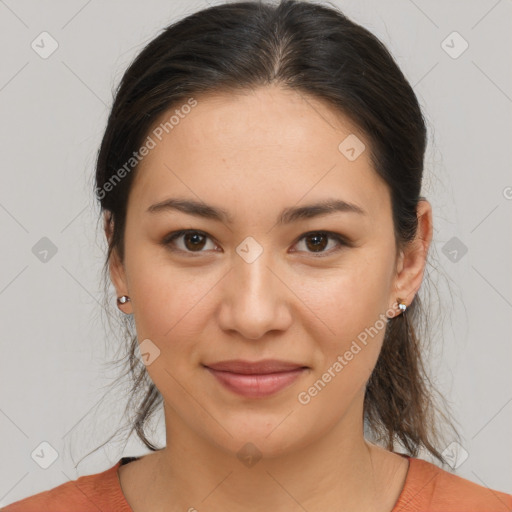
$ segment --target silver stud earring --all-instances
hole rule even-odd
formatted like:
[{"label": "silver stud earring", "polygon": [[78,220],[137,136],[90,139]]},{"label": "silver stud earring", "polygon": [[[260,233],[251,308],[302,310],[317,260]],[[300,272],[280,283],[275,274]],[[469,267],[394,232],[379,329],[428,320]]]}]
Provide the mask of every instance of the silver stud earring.
[{"label": "silver stud earring", "polygon": [[118,305],[119,304],[124,304],[130,300],[130,298],[128,296],[124,295],[122,296],[117,298]]},{"label": "silver stud earring", "polygon": [[407,306],[403,301],[402,303],[402,299],[398,298],[397,297],[398,307],[401,312],[405,312],[407,308]]}]

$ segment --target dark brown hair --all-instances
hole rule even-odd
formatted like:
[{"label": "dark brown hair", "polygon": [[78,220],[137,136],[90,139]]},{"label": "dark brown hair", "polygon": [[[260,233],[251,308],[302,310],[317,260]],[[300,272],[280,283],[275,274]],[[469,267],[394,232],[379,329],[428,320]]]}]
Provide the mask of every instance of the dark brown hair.
[{"label": "dark brown hair", "polygon": [[[255,2],[237,2],[206,8],[170,25],[144,47],[126,71],[117,90],[97,159],[95,190],[103,212],[107,212],[112,235],[104,268],[105,284],[108,280],[108,262],[115,250],[122,262],[124,257],[123,241],[128,197],[136,169],[126,171],[126,165],[143,143],[156,119],[173,107],[212,92],[239,91],[273,83],[323,101],[337,111],[349,117],[367,137],[374,169],[387,184],[391,197],[396,246],[397,251],[413,240],[417,229],[417,206],[420,199],[426,141],[426,126],[418,101],[409,83],[384,45],[367,30],[350,20],[335,8],[306,1],[284,0],[279,3]],[[365,425],[369,433],[391,450],[397,441],[413,457],[423,448],[441,462],[445,462],[437,444],[436,412],[443,415],[433,399],[435,390],[427,376],[422,361],[423,346],[417,334],[420,324],[426,318],[417,295],[404,313],[388,321],[382,349],[375,368],[367,384],[364,406]],[[130,340],[126,364],[133,381],[128,409],[136,408],[135,420],[130,427],[150,450],[157,450],[145,434],[146,423],[163,400],[136,354],[137,340],[132,331],[133,324],[126,327]]]}]

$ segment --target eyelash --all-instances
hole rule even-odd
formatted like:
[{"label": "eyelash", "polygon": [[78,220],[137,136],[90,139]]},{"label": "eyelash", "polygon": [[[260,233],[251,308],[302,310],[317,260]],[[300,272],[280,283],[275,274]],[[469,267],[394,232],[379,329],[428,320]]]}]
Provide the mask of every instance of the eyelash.
[{"label": "eyelash", "polygon": [[[314,257],[322,257],[330,255],[339,251],[345,246],[350,247],[351,243],[344,237],[336,233],[328,231],[311,231],[304,234],[296,241],[294,245],[306,238],[313,235],[323,235],[335,240],[339,244],[338,247],[333,250],[315,253],[313,252],[308,252]],[[174,252],[181,252],[194,257],[206,251],[186,251],[172,247],[172,242],[178,238],[186,234],[198,234],[206,237],[213,241],[209,235],[202,231],[189,229],[187,230],[181,230],[170,233],[163,239],[162,244],[167,248]]]}]

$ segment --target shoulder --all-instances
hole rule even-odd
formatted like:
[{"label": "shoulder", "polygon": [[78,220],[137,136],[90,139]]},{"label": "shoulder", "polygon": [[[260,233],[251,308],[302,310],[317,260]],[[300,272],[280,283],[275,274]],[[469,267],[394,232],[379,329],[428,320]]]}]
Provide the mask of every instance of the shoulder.
[{"label": "shoulder", "polygon": [[456,475],[431,463],[417,458],[409,457],[409,470],[403,490],[393,510],[395,512],[410,510],[424,510],[430,512],[446,512],[463,510],[467,512],[512,512],[512,495],[492,489]]},{"label": "shoulder", "polygon": [[76,512],[85,512],[103,510],[115,510],[121,512],[131,512],[130,508],[126,508],[127,504],[121,490],[117,474],[117,470],[121,463],[121,459],[117,464],[103,472],[80,477],[74,481],[69,481],[51,489],[33,495],[12,503],[1,509],[1,512],[68,512],[72,510]]}]

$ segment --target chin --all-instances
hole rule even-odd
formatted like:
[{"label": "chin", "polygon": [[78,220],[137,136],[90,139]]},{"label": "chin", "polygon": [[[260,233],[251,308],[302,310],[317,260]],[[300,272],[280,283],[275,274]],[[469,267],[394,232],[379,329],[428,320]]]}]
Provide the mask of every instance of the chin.
[{"label": "chin", "polygon": [[271,421],[261,418],[251,421],[246,418],[238,425],[234,424],[226,425],[226,429],[233,435],[227,435],[221,439],[212,439],[215,443],[241,460],[246,457],[250,459],[279,457],[295,451],[308,444],[307,433],[302,433],[297,427],[291,423],[287,425],[286,415],[280,415],[279,419]]}]

